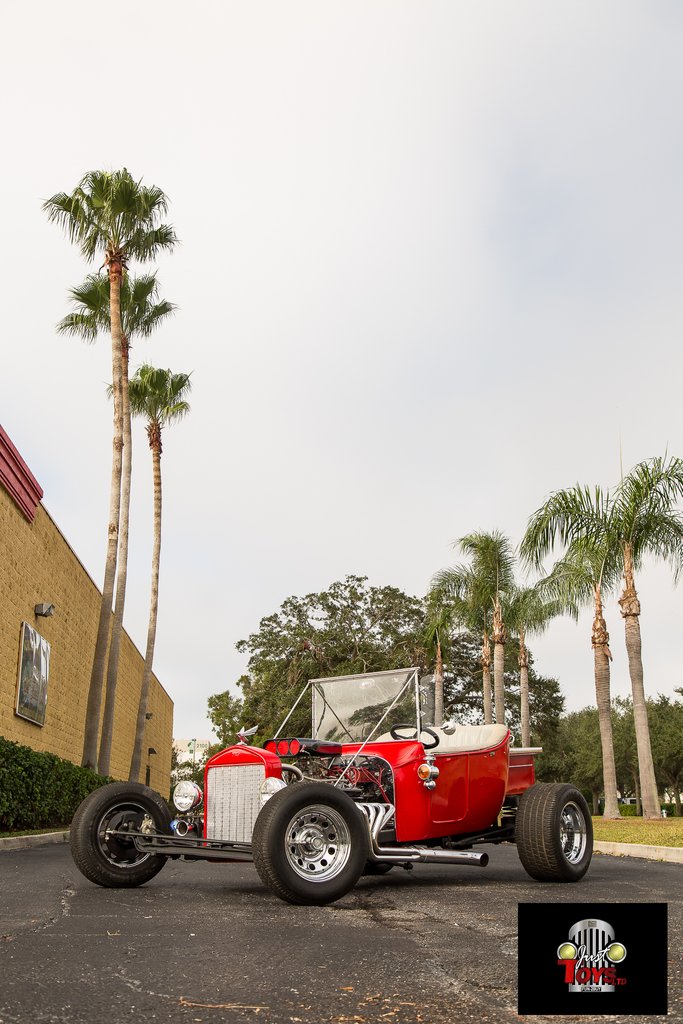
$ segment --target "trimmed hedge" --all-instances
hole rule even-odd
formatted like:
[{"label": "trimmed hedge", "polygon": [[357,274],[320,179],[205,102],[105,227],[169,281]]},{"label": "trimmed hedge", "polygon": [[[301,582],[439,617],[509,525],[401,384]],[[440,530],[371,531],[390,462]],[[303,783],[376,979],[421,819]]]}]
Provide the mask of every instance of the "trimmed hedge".
[{"label": "trimmed hedge", "polygon": [[637,812],[637,806],[634,804],[619,804],[619,811],[622,817],[635,817],[639,816]]},{"label": "trimmed hedge", "polygon": [[92,791],[114,779],[103,777],[88,769],[80,767],[51,753],[40,752],[0,737],[0,831],[6,831],[68,825],[81,801]]}]

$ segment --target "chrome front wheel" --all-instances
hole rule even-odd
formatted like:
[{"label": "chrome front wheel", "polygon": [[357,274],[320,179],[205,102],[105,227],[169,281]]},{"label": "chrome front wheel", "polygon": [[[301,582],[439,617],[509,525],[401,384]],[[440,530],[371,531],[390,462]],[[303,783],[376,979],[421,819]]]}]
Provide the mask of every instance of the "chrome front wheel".
[{"label": "chrome front wheel", "polygon": [[343,816],[331,806],[314,805],[304,809],[293,817],[286,830],[285,849],[287,861],[295,873],[306,879],[313,878],[317,883],[334,878],[342,871],[348,862],[351,852],[351,835],[349,827]]},{"label": "chrome front wheel", "polygon": [[169,834],[171,815],[168,807],[159,794],[147,787],[136,783],[112,783],[92,792],[80,805],[71,824],[70,843],[73,858],[78,868],[90,880],[105,887],[131,887],[141,885],[156,875],[164,865],[166,859],[162,856],[139,851],[128,832],[143,832]]},{"label": "chrome front wheel", "polygon": [[252,839],[254,863],[263,882],[280,898],[292,903],[322,905],[340,898],[357,882],[365,866],[369,848],[369,835],[366,822],[350,797],[332,785],[321,783],[296,783],[280,791],[269,799],[257,818]]}]

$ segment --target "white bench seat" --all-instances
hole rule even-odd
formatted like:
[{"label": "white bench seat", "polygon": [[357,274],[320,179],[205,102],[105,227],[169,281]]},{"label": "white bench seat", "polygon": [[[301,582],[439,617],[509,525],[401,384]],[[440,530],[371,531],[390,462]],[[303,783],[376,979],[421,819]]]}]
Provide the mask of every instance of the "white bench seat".
[{"label": "white bench seat", "polygon": [[[432,749],[433,753],[437,755],[481,750],[496,746],[502,742],[508,733],[508,727],[499,723],[489,725],[457,725],[454,732],[445,732],[443,728],[434,726],[429,727],[439,738],[439,744]],[[388,731],[370,742],[389,742],[396,740]],[[422,737],[427,744],[431,744],[432,739],[429,733],[423,733]]]}]

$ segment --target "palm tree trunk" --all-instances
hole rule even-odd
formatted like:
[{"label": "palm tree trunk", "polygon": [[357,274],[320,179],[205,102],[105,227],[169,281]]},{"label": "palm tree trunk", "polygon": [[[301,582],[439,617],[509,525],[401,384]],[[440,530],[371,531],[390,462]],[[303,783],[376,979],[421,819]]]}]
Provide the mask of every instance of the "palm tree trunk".
[{"label": "palm tree trunk", "polygon": [[518,660],[520,669],[520,713],[522,746],[527,747],[531,746],[530,729],[529,689],[528,666],[528,651],[525,642],[525,632],[523,627],[519,628],[519,656]]},{"label": "palm tree trunk", "polygon": [[150,606],[146,652],[137,718],[135,740],[128,781],[140,781],[139,776],[141,771],[143,743],[145,728],[147,705],[151,679],[156,633],[158,605],[158,593],[161,539],[162,490],[161,479],[161,441],[160,428],[155,433],[153,429],[157,424],[149,424],[148,429],[152,451],[154,494],[154,533]]},{"label": "palm tree trunk", "polygon": [[483,681],[483,694],[484,714],[485,724],[493,724],[492,707],[491,682],[491,652],[488,633],[485,629],[483,638],[482,657]]},{"label": "palm tree trunk", "polygon": [[123,437],[121,376],[121,351],[123,335],[122,329],[120,299],[122,267],[119,259],[109,264],[110,298],[110,315],[112,342],[112,377],[114,408],[114,430],[107,551],[99,620],[89,688],[85,721],[82,766],[97,770],[98,740],[107,651],[111,621],[117,560],[120,509]]},{"label": "palm tree trunk", "polygon": [[643,816],[647,818],[660,818],[660,810],[651,748],[649,727],[644,689],[641,637],[639,624],[640,604],[634,584],[632,547],[627,541],[624,545],[624,570],[622,595],[619,600],[625,625],[625,636],[633,698],[634,719],[643,809]]},{"label": "palm tree trunk", "polygon": [[505,654],[505,645],[507,637],[502,617],[500,602],[496,600],[493,617],[494,665],[494,688],[495,710],[495,722],[501,724],[505,724],[504,662]]},{"label": "palm tree trunk", "polygon": [[440,641],[437,635],[437,642],[436,661],[434,678],[435,684],[435,699],[434,722],[435,726],[441,726],[443,722],[444,706],[444,675],[442,653]]},{"label": "palm tree trunk", "polygon": [[123,450],[120,525],[115,606],[108,660],[106,691],[98,765],[98,774],[109,775],[114,724],[115,702],[126,590],[129,535],[129,521],[132,466],[132,444],[131,415],[129,395],[129,340],[124,337],[122,347],[122,370],[121,374],[122,392]]},{"label": "palm tree trunk", "polygon": [[636,800],[636,816],[642,816],[642,806],[640,782],[638,772],[634,770],[633,774],[635,798]]},{"label": "palm tree trunk", "polygon": [[594,590],[594,618],[592,630],[592,646],[594,654],[594,672],[597,707],[601,742],[605,801],[603,817],[610,819],[621,817],[618,804],[616,773],[612,731],[610,690],[610,661],[612,657],[609,645],[609,636],[602,610],[601,592],[599,584]]}]

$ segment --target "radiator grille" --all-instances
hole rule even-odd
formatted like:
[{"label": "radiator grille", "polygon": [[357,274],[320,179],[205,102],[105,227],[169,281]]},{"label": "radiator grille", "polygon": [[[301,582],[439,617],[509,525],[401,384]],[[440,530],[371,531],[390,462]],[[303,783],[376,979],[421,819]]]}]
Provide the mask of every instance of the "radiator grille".
[{"label": "radiator grille", "polygon": [[207,838],[230,842],[251,843],[254,824],[261,807],[260,800],[260,787],[265,777],[265,768],[261,763],[248,765],[218,766],[209,769],[207,783],[207,813],[206,832]]}]

